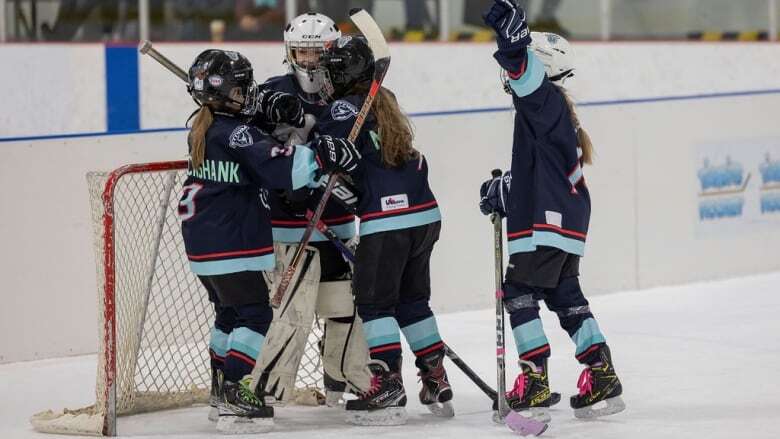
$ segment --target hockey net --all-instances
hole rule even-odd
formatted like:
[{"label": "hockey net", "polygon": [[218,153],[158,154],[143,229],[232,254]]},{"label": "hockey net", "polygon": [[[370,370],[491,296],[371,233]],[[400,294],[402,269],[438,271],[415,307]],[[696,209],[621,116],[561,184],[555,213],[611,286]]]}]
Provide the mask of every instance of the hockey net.
[{"label": "hockey net", "polygon": [[[186,177],[186,161],[127,165],[112,172],[90,172],[87,176],[90,198],[98,288],[99,340],[95,404],[80,409],[38,413],[31,418],[34,429],[43,432],[115,436],[117,416],[181,407],[207,402],[211,381],[208,347],[209,334],[213,323],[213,308],[202,285],[188,267],[177,214],[182,185]],[[322,389],[322,368],[318,345],[321,332],[316,321],[298,373],[296,385],[299,389]]]}]

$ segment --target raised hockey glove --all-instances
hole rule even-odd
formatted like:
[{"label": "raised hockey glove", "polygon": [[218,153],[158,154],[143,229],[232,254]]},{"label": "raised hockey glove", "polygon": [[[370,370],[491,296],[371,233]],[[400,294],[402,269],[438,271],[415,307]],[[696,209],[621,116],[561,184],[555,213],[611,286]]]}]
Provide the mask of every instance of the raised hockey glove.
[{"label": "raised hockey glove", "polygon": [[317,162],[323,172],[328,174],[337,173],[341,173],[350,174],[357,169],[359,162],[362,157],[355,145],[347,139],[341,138],[335,138],[328,135],[317,137],[311,144],[311,148],[315,151]]},{"label": "raised hockey glove", "polygon": [[511,172],[507,171],[503,176],[493,178],[483,183],[480,189],[480,204],[479,202],[480,211],[485,215],[490,215],[496,212],[501,218],[506,217],[509,200],[509,191],[511,183]]},{"label": "raised hockey glove", "polygon": [[490,9],[483,14],[483,18],[486,24],[495,30],[498,49],[493,56],[503,68],[513,75],[519,76],[524,71],[526,62],[526,48],[531,42],[530,32],[527,24],[525,11],[515,4],[514,0],[496,0]]},{"label": "raised hockey glove", "polygon": [[263,113],[269,122],[276,124],[285,124],[300,128],[305,125],[304,112],[301,102],[297,97],[287,93],[267,89],[263,89],[259,93],[258,99],[259,111]]}]

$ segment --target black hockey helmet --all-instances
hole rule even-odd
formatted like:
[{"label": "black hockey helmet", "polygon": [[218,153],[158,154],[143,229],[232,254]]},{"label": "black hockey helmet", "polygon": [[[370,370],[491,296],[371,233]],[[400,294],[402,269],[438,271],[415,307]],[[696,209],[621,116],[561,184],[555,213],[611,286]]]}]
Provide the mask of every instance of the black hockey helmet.
[{"label": "black hockey helmet", "polygon": [[195,100],[202,105],[210,105],[216,109],[233,113],[254,114],[256,105],[256,87],[253,78],[253,69],[248,59],[238,52],[213,49],[203,51],[197,56],[190,68],[188,74],[189,81],[188,91]]},{"label": "black hockey helmet", "polygon": [[372,80],[374,72],[374,59],[373,54],[365,38],[361,36],[341,36],[324,52],[320,65],[325,68],[327,75],[322,92],[325,99],[337,99],[344,96],[354,87]]}]

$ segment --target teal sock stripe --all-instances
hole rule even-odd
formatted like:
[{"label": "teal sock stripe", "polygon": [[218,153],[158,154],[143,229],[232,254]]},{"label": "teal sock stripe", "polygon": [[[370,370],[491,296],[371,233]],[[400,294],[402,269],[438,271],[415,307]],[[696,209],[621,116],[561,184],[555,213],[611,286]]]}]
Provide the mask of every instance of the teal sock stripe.
[{"label": "teal sock stripe", "polygon": [[396,343],[400,343],[400,331],[397,321],[392,317],[385,317],[379,319],[368,321],[363,324],[363,328],[368,346],[370,348]]},{"label": "teal sock stripe", "polygon": [[580,327],[572,337],[572,339],[576,346],[576,355],[580,354],[592,346],[599,343],[605,343],[606,341],[604,336],[601,332],[595,319],[591,317],[583,321]]},{"label": "teal sock stripe", "polygon": [[233,330],[229,337],[228,346],[228,350],[242,353],[254,360],[259,358],[265,338],[263,335],[245,327],[241,327]]},{"label": "teal sock stripe", "polygon": [[224,358],[227,352],[229,335],[220,330],[215,327],[211,329],[209,348],[218,356]]},{"label": "teal sock stripe", "polygon": [[407,326],[401,329],[412,351],[419,351],[442,341],[441,337],[438,330],[435,318],[431,316],[419,322]]},{"label": "teal sock stripe", "polygon": [[541,320],[538,318],[513,328],[513,333],[517,349],[519,355],[531,351],[547,344],[548,344],[548,340],[544,332]]}]

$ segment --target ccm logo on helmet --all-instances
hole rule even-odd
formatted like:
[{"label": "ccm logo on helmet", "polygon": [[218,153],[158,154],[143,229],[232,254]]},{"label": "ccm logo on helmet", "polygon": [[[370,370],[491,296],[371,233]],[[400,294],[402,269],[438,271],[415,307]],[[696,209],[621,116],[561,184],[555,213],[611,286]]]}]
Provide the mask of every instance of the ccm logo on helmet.
[{"label": "ccm logo on helmet", "polygon": [[303,34],[302,39],[320,39],[321,37],[321,35],[304,35]]}]

